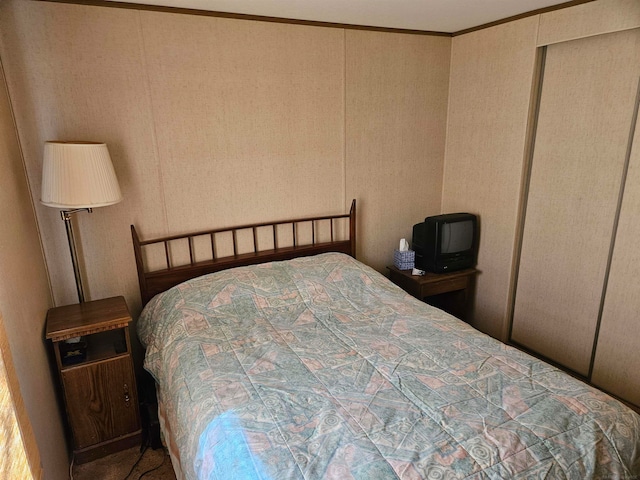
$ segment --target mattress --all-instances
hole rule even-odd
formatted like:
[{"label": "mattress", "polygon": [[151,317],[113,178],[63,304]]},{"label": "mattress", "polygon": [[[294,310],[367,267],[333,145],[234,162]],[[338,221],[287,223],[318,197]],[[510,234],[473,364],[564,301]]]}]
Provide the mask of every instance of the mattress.
[{"label": "mattress", "polygon": [[465,323],[406,294],[380,274],[343,253],[322,255],[234,269],[190,280],[152,298],[138,321],[138,335],[146,348],[145,367],[156,379],[184,479],[454,479],[551,478],[555,479],[636,478],[640,475],[640,417],[616,400],[549,365],[478,332]]}]

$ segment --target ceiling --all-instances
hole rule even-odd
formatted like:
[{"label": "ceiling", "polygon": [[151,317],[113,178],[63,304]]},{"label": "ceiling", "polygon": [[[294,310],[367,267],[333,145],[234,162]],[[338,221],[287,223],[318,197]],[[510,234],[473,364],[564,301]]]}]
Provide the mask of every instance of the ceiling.
[{"label": "ceiling", "polygon": [[203,10],[219,12],[283,18],[288,19],[355,25],[453,33],[528,12],[564,3],[567,0],[124,0],[130,3]]}]

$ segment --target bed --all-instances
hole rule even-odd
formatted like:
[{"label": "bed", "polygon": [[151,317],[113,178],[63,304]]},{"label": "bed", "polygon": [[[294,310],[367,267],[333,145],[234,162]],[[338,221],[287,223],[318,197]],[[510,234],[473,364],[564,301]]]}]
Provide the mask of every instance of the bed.
[{"label": "bed", "polygon": [[[467,324],[406,294],[377,272],[355,260],[355,201],[349,214],[238,227],[141,242],[132,228],[144,309],[138,321],[138,335],[146,349],[145,368],[156,378],[162,428],[178,478],[190,479],[503,479],[508,478],[589,479],[640,478],[640,417],[620,402],[547,364],[476,331]],[[292,225],[293,234],[287,247],[279,247],[276,232],[268,249],[258,252],[258,230]],[[163,244],[167,266],[151,272],[145,265],[144,247]],[[174,253],[169,245],[172,241],[188,242],[187,265],[171,266]],[[226,233],[234,240],[233,256],[216,256],[215,236]],[[199,261],[195,254],[198,236],[211,237],[212,259]],[[252,233],[255,252],[240,253],[236,244],[245,229]],[[310,244],[302,246],[298,240],[303,223],[311,222]],[[330,222],[330,240],[320,242],[316,224]],[[347,225],[338,229],[347,239],[334,239],[334,223],[346,220]]]}]

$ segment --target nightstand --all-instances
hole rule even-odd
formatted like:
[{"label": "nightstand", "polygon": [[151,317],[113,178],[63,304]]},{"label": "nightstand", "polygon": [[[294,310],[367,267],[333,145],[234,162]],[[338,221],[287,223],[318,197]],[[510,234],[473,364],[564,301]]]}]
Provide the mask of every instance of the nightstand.
[{"label": "nightstand", "polygon": [[447,273],[438,274],[428,272],[422,276],[411,275],[411,270],[400,270],[394,266],[389,266],[390,280],[413,296],[445,311],[461,319],[466,321],[468,302],[477,270],[473,268]]},{"label": "nightstand", "polygon": [[[49,309],[46,324],[46,338],[52,340],[72,441],[75,463],[84,463],[120,450],[141,444],[141,429],[136,382],[132,358],[129,325],[132,320],[123,296],[104,299]],[[68,343],[64,341],[82,336],[82,343]]]}]

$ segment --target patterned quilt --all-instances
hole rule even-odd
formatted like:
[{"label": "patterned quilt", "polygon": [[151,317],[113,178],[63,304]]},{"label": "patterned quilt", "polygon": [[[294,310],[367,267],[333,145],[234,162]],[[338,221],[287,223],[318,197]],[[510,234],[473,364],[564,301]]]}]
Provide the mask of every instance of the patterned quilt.
[{"label": "patterned quilt", "polygon": [[449,315],[412,298],[375,271],[343,254],[327,254],[234,269],[190,280],[152,299],[138,321],[138,334],[146,349],[145,368],[156,378],[179,453],[182,471],[186,479],[487,479],[596,479],[640,478],[640,416],[607,395],[515,349],[498,342]]}]

